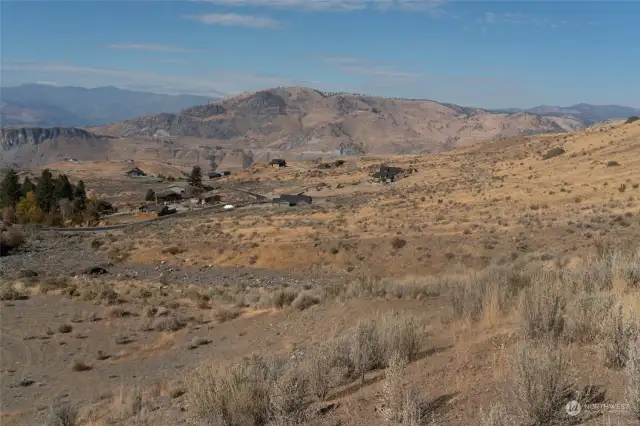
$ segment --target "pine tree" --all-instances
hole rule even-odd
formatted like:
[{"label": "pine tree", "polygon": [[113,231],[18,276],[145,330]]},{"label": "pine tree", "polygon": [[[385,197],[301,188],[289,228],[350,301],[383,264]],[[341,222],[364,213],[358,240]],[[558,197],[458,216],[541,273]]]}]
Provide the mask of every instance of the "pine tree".
[{"label": "pine tree", "polygon": [[65,174],[61,174],[55,182],[54,201],[56,206],[60,200],[65,199],[72,201],[74,193],[74,188]]},{"label": "pine tree", "polygon": [[200,167],[198,166],[194,166],[188,180],[190,184],[197,187],[201,187],[202,185],[202,171]]},{"label": "pine tree", "polygon": [[36,187],[35,185],[28,176],[26,176],[22,184],[20,191],[21,196],[25,196],[30,192],[34,192]]},{"label": "pine tree", "polygon": [[54,202],[54,195],[55,183],[53,179],[52,175],[49,169],[43,170],[40,178],[36,187],[35,195],[36,195],[37,204],[41,211],[46,213],[50,212],[55,205]]},{"label": "pine tree", "polygon": [[81,212],[85,210],[86,206],[86,202],[87,198],[86,193],[84,182],[80,179],[74,189],[73,197],[74,203],[74,208],[77,212]]},{"label": "pine tree", "polygon": [[20,198],[20,188],[19,177],[14,169],[9,169],[5,175],[2,181],[0,189],[0,207],[15,207]]}]

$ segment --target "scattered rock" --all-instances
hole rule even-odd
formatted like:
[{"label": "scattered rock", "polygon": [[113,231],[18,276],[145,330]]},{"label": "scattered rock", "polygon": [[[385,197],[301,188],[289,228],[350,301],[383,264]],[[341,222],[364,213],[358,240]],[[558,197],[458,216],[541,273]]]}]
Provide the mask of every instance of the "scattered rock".
[{"label": "scattered rock", "polygon": [[35,381],[31,379],[27,378],[22,378],[18,383],[18,385],[22,387],[26,387],[30,386],[35,383]]},{"label": "scattered rock", "polygon": [[548,159],[559,156],[567,152],[561,147],[557,147],[549,150],[543,155],[543,159]]}]

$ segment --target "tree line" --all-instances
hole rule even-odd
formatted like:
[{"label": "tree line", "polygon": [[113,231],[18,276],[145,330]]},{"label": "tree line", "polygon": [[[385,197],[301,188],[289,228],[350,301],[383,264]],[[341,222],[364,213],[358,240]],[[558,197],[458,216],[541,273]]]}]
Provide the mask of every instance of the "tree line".
[{"label": "tree line", "polygon": [[91,225],[98,221],[102,212],[111,208],[110,204],[102,200],[87,197],[84,181],[80,180],[74,185],[65,174],[60,174],[55,178],[49,169],[45,169],[35,183],[26,175],[21,183],[17,172],[13,169],[9,169],[2,180],[0,188],[0,204],[5,222],[25,224],[42,224],[48,226],[64,226],[68,224],[87,224]]}]

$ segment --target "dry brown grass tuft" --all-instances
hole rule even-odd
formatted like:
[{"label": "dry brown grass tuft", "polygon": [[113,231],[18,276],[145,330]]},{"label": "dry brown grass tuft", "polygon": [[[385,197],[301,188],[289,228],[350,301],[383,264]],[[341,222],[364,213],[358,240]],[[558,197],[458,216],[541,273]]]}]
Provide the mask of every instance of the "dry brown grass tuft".
[{"label": "dry brown grass tuft", "polygon": [[480,412],[480,426],[512,426],[518,423],[517,422],[513,415],[509,414],[505,406],[499,403],[495,403],[490,405],[488,412],[485,413],[481,407]]},{"label": "dry brown grass tuft", "polygon": [[164,317],[158,318],[154,321],[153,325],[153,329],[157,331],[166,332],[174,332],[179,330],[183,328],[185,324],[178,316],[174,315],[169,315]]},{"label": "dry brown grass tuft", "polygon": [[0,255],[4,256],[24,245],[26,241],[23,233],[16,228],[12,227],[6,231],[0,231]]},{"label": "dry brown grass tuft", "polygon": [[269,302],[264,307],[273,307],[279,309],[281,309],[288,306],[294,301],[297,296],[297,291],[290,289],[285,289],[283,290],[278,290],[269,297]]},{"label": "dry brown grass tuft", "polygon": [[162,249],[162,253],[174,255],[182,253],[186,251],[185,249],[177,246],[172,246]]},{"label": "dry brown grass tuft", "polygon": [[617,310],[611,313],[610,317],[607,319],[606,328],[608,332],[605,336],[605,364],[612,368],[619,369],[624,368],[628,361],[630,356],[629,351],[630,347],[629,343],[633,337],[637,332],[637,326],[633,318],[629,318],[625,315],[622,305],[618,305]]},{"label": "dry brown grass tuft", "polygon": [[247,359],[224,370],[217,369],[212,366],[203,366],[196,371],[191,381],[191,388],[187,394],[188,403],[191,411],[197,420],[223,426],[265,424],[270,420],[274,420],[275,414],[271,396],[274,389],[274,385],[282,373],[282,362],[274,362],[261,358],[256,357]]},{"label": "dry brown grass tuft", "polygon": [[539,281],[533,286],[526,290],[523,295],[521,307],[521,327],[524,333],[530,338],[536,339],[550,335],[557,338],[562,332],[564,328],[564,313],[566,305],[566,299],[561,287],[557,285],[553,277],[550,277]]},{"label": "dry brown grass tuft", "polygon": [[303,291],[297,295],[297,296],[291,303],[291,308],[302,311],[306,309],[321,302],[321,297],[309,291]]},{"label": "dry brown grass tuft", "polygon": [[20,300],[27,299],[29,296],[27,292],[21,289],[17,289],[12,283],[8,282],[0,283],[0,300],[4,301],[15,300]]},{"label": "dry brown grass tuft", "polygon": [[308,387],[310,394],[321,400],[325,399],[332,388],[338,384],[340,379],[340,372],[335,370],[339,366],[339,361],[337,349],[335,342],[331,341],[315,347],[310,350],[304,361],[303,365],[306,370],[305,374],[307,378]]},{"label": "dry brown grass tuft", "polygon": [[551,424],[560,411],[561,406],[565,403],[567,393],[570,389],[569,364],[557,341],[548,338],[536,344],[530,341],[520,342],[513,360],[513,374],[515,394],[525,417],[529,420],[541,425]]},{"label": "dry brown grass tuft", "polygon": [[50,409],[47,420],[47,426],[74,426],[78,425],[79,416],[78,415],[78,409],[68,401],[64,401],[61,396],[56,396]]},{"label": "dry brown grass tuft", "polygon": [[220,306],[214,314],[214,318],[220,323],[226,322],[235,319],[241,315],[241,311],[237,307],[231,306]]},{"label": "dry brown grass tuft", "polygon": [[396,423],[402,420],[403,408],[406,390],[405,375],[405,371],[407,364],[407,360],[398,353],[394,353],[390,358],[388,366],[385,371],[385,380],[382,387],[382,392],[384,404],[384,415],[387,421]]},{"label": "dry brown grass tuft", "polygon": [[629,404],[633,418],[640,421],[640,332],[630,342],[628,352],[628,358],[625,370],[625,374],[628,382],[626,390],[626,402]]},{"label": "dry brown grass tuft", "polygon": [[141,412],[143,405],[143,398],[140,386],[134,386],[126,389],[125,386],[121,386],[119,391],[112,403],[112,412],[117,419],[128,419],[137,415]]}]

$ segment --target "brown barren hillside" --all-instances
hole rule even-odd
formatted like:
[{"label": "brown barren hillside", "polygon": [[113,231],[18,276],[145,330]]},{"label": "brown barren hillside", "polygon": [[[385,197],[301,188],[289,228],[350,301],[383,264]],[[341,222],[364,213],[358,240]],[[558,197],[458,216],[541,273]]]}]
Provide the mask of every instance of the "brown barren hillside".
[{"label": "brown barren hillside", "polygon": [[490,140],[529,134],[565,132],[581,128],[580,121],[571,118],[547,117],[526,113],[498,114],[479,109],[440,104],[433,101],[394,99],[344,94],[328,94],[311,89],[298,87],[271,89],[241,95],[184,110],[181,114],[160,114],[133,119],[87,130],[76,128],[3,128],[0,136],[1,162],[24,167],[35,167],[70,158],[86,161],[131,159],[195,164],[199,154],[202,164],[208,164],[208,158],[216,154],[218,164],[225,168],[237,170],[256,161],[268,161],[272,158],[285,158],[291,161],[317,158],[323,155],[413,154],[439,152]]},{"label": "brown barren hillside", "polygon": [[330,152],[346,154],[399,153],[415,153],[436,152],[491,139],[530,133],[569,131],[582,127],[576,119],[543,117],[525,113],[513,114],[493,114],[480,109],[448,106],[432,101],[393,99],[345,94],[329,94],[303,87],[270,89],[241,95],[184,110],[181,114],[160,114],[126,121],[95,129],[99,132],[124,137],[187,137],[200,138],[244,148],[301,153],[306,152]]}]

